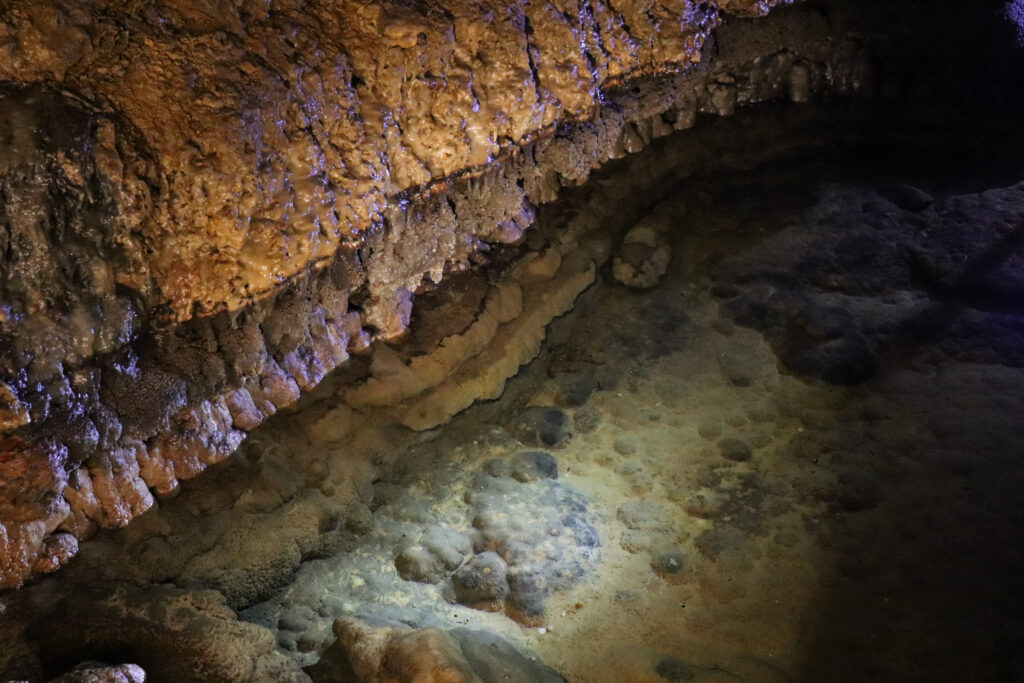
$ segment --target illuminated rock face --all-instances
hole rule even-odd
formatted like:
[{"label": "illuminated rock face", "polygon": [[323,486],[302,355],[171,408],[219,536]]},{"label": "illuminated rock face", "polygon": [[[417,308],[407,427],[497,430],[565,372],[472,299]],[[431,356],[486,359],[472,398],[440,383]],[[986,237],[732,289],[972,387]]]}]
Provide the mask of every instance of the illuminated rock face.
[{"label": "illuminated rock face", "polygon": [[[678,67],[698,60],[702,45],[720,18],[716,4],[678,0],[655,6],[570,3],[455,3],[448,6],[334,2],[242,3],[237,7],[211,2],[110,3],[88,11],[35,2],[14,3],[0,19],[0,80],[9,90],[40,83],[74,96],[41,95],[11,120],[14,135],[21,137],[40,111],[63,110],[80,124],[53,142],[70,189],[90,178],[68,148],[89,139],[97,172],[110,186],[107,204],[124,224],[118,244],[129,257],[112,279],[139,292],[148,307],[162,307],[177,321],[223,308],[237,309],[311,265],[332,259],[340,244],[352,244],[381,222],[390,197],[481,166],[557,123],[591,118],[601,87],[639,72]],[[764,2],[730,2],[727,10],[764,12]],[[10,143],[26,153],[41,146],[18,138]],[[21,98],[6,96],[8,108]]]},{"label": "illuminated rock face", "polygon": [[[28,576],[57,569],[96,528],[124,525],[187,479],[229,455],[249,431],[376,338],[394,338],[407,326],[413,293],[422,285],[484,261],[490,245],[519,242],[538,205],[586,179],[593,167],[648,145],[653,138],[693,125],[697,111],[728,115],[738,106],[782,96],[801,102],[827,89],[846,94],[871,88],[870,64],[858,44],[802,38],[828,33],[823,18],[809,13],[782,19],[767,41],[742,42],[711,60],[705,45],[724,13],[755,17],[784,2],[554,3],[462,3],[445,6],[329,2],[221,3],[196,0],[65,7],[62,3],[9,2],[0,16],[0,489],[0,588],[19,586]],[[739,38],[770,17],[748,24],[734,18]],[[576,257],[586,272],[600,254]]]}]

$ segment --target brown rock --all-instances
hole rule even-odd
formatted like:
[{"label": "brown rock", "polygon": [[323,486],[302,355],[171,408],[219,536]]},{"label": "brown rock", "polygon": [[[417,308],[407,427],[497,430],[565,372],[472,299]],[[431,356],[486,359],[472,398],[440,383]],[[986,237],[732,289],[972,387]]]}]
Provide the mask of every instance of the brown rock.
[{"label": "brown rock", "polygon": [[30,422],[30,417],[27,409],[18,399],[11,388],[5,383],[0,380],[0,434],[22,426]]}]

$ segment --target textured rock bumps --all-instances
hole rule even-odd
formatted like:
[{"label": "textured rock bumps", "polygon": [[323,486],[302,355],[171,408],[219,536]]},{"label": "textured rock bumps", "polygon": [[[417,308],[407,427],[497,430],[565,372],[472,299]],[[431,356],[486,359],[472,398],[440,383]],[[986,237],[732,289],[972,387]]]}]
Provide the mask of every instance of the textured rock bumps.
[{"label": "textured rock bumps", "polygon": [[[325,1],[277,3],[270,10],[249,3],[236,7],[212,3],[104,3],[92,10],[35,2],[12,3],[0,18],[3,40],[0,81],[13,98],[25,87],[51,85],[75,95],[39,94],[58,108],[83,111],[100,120],[80,130],[103,150],[92,154],[97,173],[114,186],[109,207],[125,223],[122,240],[133,243],[128,266],[115,275],[179,321],[223,307],[237,309],[312,264],[333,258],[339,244],[350,244],[382,222],[390,197],[483,165],[555,123],[592,117],[601,87],[639,71],[678,66],[698,60],[703,42],[720,19],[716,4],[676,0],[653,7],[596,3],[451,3],[410,8],[397,3],[355,4]],[[69,184],[86,181],[80,160],[69,156],[62,165]],[[763,12],[767,3],[723,2],[728,10]],[[38,105],[31,97],[24,105],[30,117]],[[25,140],[27,152],[39,147]]]},{"label": "textured rock bumps", "polygon": [[[6,505],[0,519],[0,587],[18,586],[30,574],[58,567],[95,528],[122,525],[187,479],[230,454],[249,430],[300,395],[374,337],[394,337],[407,325],[412,291],[448,270],[468,267],[489,244],[516,241],[532,220],[533,206],[553,197],[561,185],[581,182],[595,164],[633,150],[677,126],[689,125],[698,106],[718,113],[774,94],[762,74],[757,83],[717,82],[696,97],[668,81],[623,104],[601,107],[606,89],[695,64],[721,10],[757,16],[774,2],[679,3],[651,7],[603,4],[482,4],[410,8],[393,4],[275,3],[272,9],[205,3],[103,3],[86,8],[25,1],[7,4],[0,16],[0,108],[3,112],[0,236],[0,427],[5,488],[19,490],[24,452],[54,466],[37,484],[47,505]],[[581,138],[549,136],[571,124],[594,134]],[[792,58],[773,60],[784,77]],[[816,84],[814,63],[807,63],[809,89]]]}]

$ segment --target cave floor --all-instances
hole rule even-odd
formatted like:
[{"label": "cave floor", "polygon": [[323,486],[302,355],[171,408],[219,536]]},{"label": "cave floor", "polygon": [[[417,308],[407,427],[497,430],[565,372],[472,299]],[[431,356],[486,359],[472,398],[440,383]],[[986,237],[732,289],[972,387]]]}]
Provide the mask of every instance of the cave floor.
[{"label": "cave floor", "polygon": [[561,406],[572,418],[572,437],[550,451],[559,464],[559,480],[584,493],[594,510],[602,555],[587,579],[552,596],[540,628],[501,630],[573,681],[752,680],[860,681],[1021,680],[1024,672],[1021,578],[1024,574],[1024,425],[1024,279],[1024,188],[996,190],[960,201],[921,196],[891,177],[859,177],[831,161],[724,174],[686,185],[668,278],[653,291],[632,292],[606,277],[582,297],[574,312],[554,324],[541,357],[515,379],[500,402],[467,412],[438,437],[437,448],[470,466],[524,448],[506,437],[520,405]]},{"label": "cave floor", "polygon": [[[351,681],[372,656],[373,629],[464,628],[494,633],[574,682],[749,681],[1011,681],[1024,679],[1024,506],[1024,186],[1003,186],[929,162],[877,166],[877,159],[823,154],[694,178],[671,190],[683,209],[671,235],[674,257],[663,283],[647,291],[628,290],[603,271],[572,312],[553,322],[540,355],[508,383],[501,398],[472,407],[441,428],[417,434],[382,418],[368,421],[338,401],[339,376],[253,434],[238,455],[122,531],[92,539],[63,573],[23,589],[6,613],[25,620],[24,634],[59,651],[40,671],[85,659],[158,657],[144,646],[59,645],[72,626],[44,626],[24,614],[57,615],[69,592],[88,583],[96,594],[77,609],[172,588],[219,617],[205,624],[223,659],[223,671],[254,672],[253,642],[285,672],[301,666],[316,681]],[[512,680],[558,680],[539,664],[533,673],[505,659]],[[349,663],[332,627],[341,618],[366,627],[350,629]],[[492,573],[508,572],[502,585],[487,584]]]}]

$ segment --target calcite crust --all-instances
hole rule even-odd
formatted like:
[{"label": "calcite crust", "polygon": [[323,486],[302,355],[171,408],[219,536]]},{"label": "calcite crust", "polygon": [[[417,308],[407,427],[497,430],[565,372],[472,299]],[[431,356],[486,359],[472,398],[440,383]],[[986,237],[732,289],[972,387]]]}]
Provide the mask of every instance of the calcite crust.
[{"label": "calcite crust", "polygon": [[[453,2],[425,4],[329,1],[181,0],[81,3],[15,0],[0,6],[0,318],[0,588],[19,586],[31,574],[55,570],[96,528],[121,526],[209,466],[228,457],[248,431],[313,387],[353,353],[404,333],[417,288],[484,261],[491,244],[516,243],[532,222],[536,205],[554,198],[561,186],[579,184],[601,162],[640,149],[656,137],[692,124],[698,110],[727,115],[738,105],[784,94],[786,79],[799,66],[804,96],[817,92],[824,68],[781,51],[753,67],[748,83],[699,82],[693,95],[671,79],[704,59],[707,41],[725,12],[755,17],[791,0],[694,2]],[[534,315],[517,357],[528,358],[550,316],[564,309],[594,275],[584,267],[550,311]],[[452,394],[440,412],[419,416],[407,386],[407,421],[422,429],[473,399]],[[443,392],[460,359],[435,357],[439,375],[429,380]],[[522,360],[509,361],[472,395],[490,395]],[[629,90],[654,81],[642,96]]]},{"label": "calcite crust", "polygon": [[[149,205],[131,229],[146,246],[141,261],[125,274],[144,291],[151,306],[165,306],[176,321],[223,308],[237,309],[310,266],[332,258],[338,246],[381,224],[389,198],[492,161],[496,156],[557,123],[590,118],[606,83],[645,69],[676,68],[699,59],[701,46],[720,18],[716,4],[676,0],[664,3],[452,2],[413,6],[395,2],[128,2],[103,2],[89,6],[28,0],[8,4],[0,19],[0,83],[6,87],[42,84],[76,95],[97,113],[112,113],[125,122],[124,131],[110,125],[103,134],[111,174],[148,183]],[[118,136],[136,135],[153,169],[146,175],[114,151]],[[762,13],[765,2],[721,2],[729,11]]]}]

